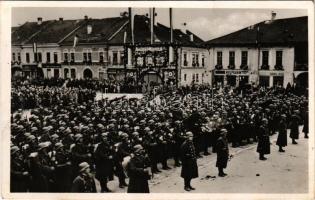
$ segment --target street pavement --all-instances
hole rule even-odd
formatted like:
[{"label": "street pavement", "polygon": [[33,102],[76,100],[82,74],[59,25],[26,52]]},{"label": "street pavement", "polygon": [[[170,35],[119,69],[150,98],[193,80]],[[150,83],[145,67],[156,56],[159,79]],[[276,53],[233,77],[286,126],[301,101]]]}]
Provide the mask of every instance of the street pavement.
[{"label": "street pavement", "polygon": [[[277,134],[271,136],[271,154],[265,156],[269,159],[260,162],[258,153],[256,151],[257,143],[251,144],[236,148],[230,148],[230,154],[234,154],[225,171],[228,175],[225,177],[218,177],[218,172],[215,166],[217,154],[213,153],[198,160],[199,173],[199,177],[192,180],[192,186],[197,189],[188,193],[266,193],[270,194],[281,193],[308,193],[308,139],[304,139],[304,134],[300,133],[300,138],[297,145],[292,144],[288,133],[288,146],[284,148],[287,151],[283,153],[278,152],[278,147],[276,143]],[[180,176],[181,167],[174,168],[171,159],[168,164],[173,168],[154,176],[150,183],[150,193],[187,193],[183,187],[183,180]],[[113,192],[126,192],[126,188],[121,190],[118,186],[118,181],[116,177],[115,181],[109,182],[109,188],[113,189]]]}]

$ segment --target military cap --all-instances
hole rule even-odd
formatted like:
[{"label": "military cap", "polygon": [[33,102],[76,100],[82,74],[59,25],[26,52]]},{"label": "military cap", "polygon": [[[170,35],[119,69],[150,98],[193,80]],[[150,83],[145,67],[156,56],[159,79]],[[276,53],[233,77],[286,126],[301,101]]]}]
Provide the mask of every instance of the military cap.
[{"label": "military cap", "polygon": [[145,127],[144,130],[146,131],[150,131],[150,128],[149,127]]},{"label": "military cap", "polygon": [[187,131],[186,134],[187,138],[189,136],[193,136],[193,133],[191,131]]},{"label": "military cap", "polygon": [[42,142],[38,144],[38,150],[42,150],[41,149],[49,147],[49,144],[46,142]]},{"label": "military cap", "polygon": [[25,132],[24,135],[26,137],[28,137],[32,134],[29,132]]},{"label": "military cap", "polygon": [[143,149],[142,145],[138,144],[133,147],[134,152],[137,152]]},{"label": "military cap", "polygon": [[56,150],[64,146],[61,142],[59,142],[55,144],[55,148]]},{"label": "military cap", "polygon": [[105,132],[100,135],[103,137],[108,137],[109,132]]},{"label": "military cap", "polygon": [[31,136],[28,136],[27,140],[28,139],[29,140],[33,140],[37,138],[33,135],[29,135]]},{"label": "military cap", "polygon": [[83,137],[83,135],[81,134],[77,134],[73,137],[75,137],[75,140],[77,140]]},{"label": "military cap", "polygon": [[82,172],[91,166],[86,162],[83,162],[79,164],[79,172]]},{"label": "military cap", "polygon": [[60,137],[56,134],[55,134],[51,135],[52,140],[53,139],[56,139]]},{"label": "military cap", "polygon": [[14,154],[20,150],[18,146],[12,146],[11,149],[11,154],[13,155]]}]

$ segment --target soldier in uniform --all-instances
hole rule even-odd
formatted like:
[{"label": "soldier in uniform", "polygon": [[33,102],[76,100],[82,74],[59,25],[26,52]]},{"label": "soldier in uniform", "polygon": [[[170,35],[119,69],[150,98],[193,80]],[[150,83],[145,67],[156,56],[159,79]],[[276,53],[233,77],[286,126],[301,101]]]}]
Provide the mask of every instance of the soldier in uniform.
[{"label": "soldier in uniform", "polygon": [[305,113],[304,121],[303,130],[302,130],[304,133],[304,138],[310,138],[308,137],[309,129],[309,121],[308,123],[309,115],[308,117],[309,112],[307,110]]},{"label": "soldier in uniform", "polygon": [[292,144],[298,144],[295,140],[299,138],[299,124],[301,120],[301,119],[298,114],[299,114],[299,111],[297,110],[295,110],[293,115],[291,117],[290,128],[291,132],[290,130],[290,136],[292,140]]},{"label": "soldier in uniform", "polygon": [[92,175],[90,172],[90,167],[88,163],[87,162],[83,162],[79,164],[79,174],[74,180],[72,185],[71,192],[76,193],[94,193],[96,192],[96,188],[93,176]]},{"label": "soldier in uniform", "polygon": [[11,167],[10,174],[11,172],[10,181],[10,191],[13,192],[27,192],[28,186],[27,187],[28,183],[29,174],[26,167],[26,163],[24,161],[23,157],[21,156],[19,147],[15,146],[12,146],[11,149]]},{"label": "soldier in uniform", "polygon": [[186,133],[187,138],[181,146],[181,160],[182,164],[181,177],[184,178],[184,189],[187,191],[195,190],[196,189],[191,186],[191,179],[196,178],[198,177],[198,173],[197,158],[194,145],[193,142],[193,133],[189,131],[189,132]]},{"label": "soldier in uniform", "polygon": [[229,151],[227,137],[227,130],[225,129],[221,129],[220,136],[217,141],[216,144],[217,158],[216,167],[218,168],[219,174],[217,174],[221,177],[223,177],[227,175],[228,174],[224,173],[223,169],[227,167],[228,157],[229,159]]},{"label": "soldier in uniform", "polygon": [[180,161],[180,152],[181,146],[185,139],[184,132],[183,128],[180,121],[176,119],[173,131],[173,139],[174,143],[173,148],[173,156],[175,163],[175,167],[179,167],[181,165],[179,159]]},{"label": "soldier in uniform", "polygon": [[287,146],[287,132],[286,115],[284,114],[282,114],[280,120],[278,127],[279,128],[279,132],[276,144],[277,145],[279,146],[279,152],[285,152],[285,150],[283,150],[283,147]]},{"label": "soldier in uniform", "polygon": [[257,133],[258,141],[257,151],[259,154],[259,159],[261,160],[265,160],[268,159],[263,156],[266,154],[270,154],[270,140],[269,136],[268,121],[265,117],[262,121],[262,125],[259,128]]},{"label": "soldier in uniform", "polygon": [[55,152],[56,150],[55,157],[55,180],[56,192],[69,192],[71,188],[72,181],[71,176],[72,178],[71,171],[72,173],[71,169],[70,154],[64,148],[63,144],[61,143],[56,143],[55,146]]},{"label": "soldier in uniform", "polygon": [[100,181],[101,189],[102,192],[111,192],[111,191],[107,186],[108,181],[111,176],[112,176],[113,172],[113,153],[107,137],[108,133],[102,133],[102,142],[97,145],[94,155],[95,159],[96,169],[96,178]]},{"label": "soldier in uniform", "polygon": [[150,166],[148,161],[146,157],[145,156],[145,152],[142,146],[138,144],[134,146],[134,156],[132,157],[127,165],[127,171],[129,178],[129,183],[127,192],[130,193],[149,193],[149,186],[148,181],[151,177],[152,175],[150,171]]}]

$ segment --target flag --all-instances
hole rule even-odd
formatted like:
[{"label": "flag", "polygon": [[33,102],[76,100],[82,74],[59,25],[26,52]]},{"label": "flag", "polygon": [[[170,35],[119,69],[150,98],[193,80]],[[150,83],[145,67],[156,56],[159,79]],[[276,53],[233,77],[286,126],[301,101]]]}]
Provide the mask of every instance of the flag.
[{"label": "flag", "polygon": [[73,43],[73,48],[76,47],[77,44],[79,39],[78,35],[75,35]]},{"label": "flag", "polygon": [[132,44],[134,44],[135,40],[134,39],[134,16],[132,12],[132,8],[130,7],[128,8],[129,14],[130,29],[131,34],[130,35]]},{"label": "flag", "polygon": [[173,19],[172,12],[172,8],[169,8],[170,23],[170,33],[171,31],[170,36],[170,42],[173,43]]},{"label": "flag", "polygon": [[150,16],[150,26],[151,40],[151,44],[155,43],[154,42],[154,31],[155,15],[155,8],[149,8]]},{"label": "flag", "polygon": [[124,35],[124,44],[126,44],[127,38],[127,32],[125,30]]}]

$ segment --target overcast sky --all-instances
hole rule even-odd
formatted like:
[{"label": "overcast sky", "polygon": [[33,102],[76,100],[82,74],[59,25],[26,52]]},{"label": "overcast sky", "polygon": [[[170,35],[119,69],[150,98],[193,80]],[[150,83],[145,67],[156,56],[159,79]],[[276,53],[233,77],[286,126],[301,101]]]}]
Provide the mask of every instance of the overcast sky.
[{"label": "overcast sky", "polygon": [[[174,28],[184,28],[183,23],[187,23],[186,28],[193,32],[203,39],[206,40],[212,39],[240,29],[259,22],[270,19],[272,10],[277,13],[276,19],[303,16],[307,16],[307,10],[297,9],[237,9],[212,9],[208,8],[204,9],[192,8],[189,9],[185,8],[173,8],[173,20]],[[121,12],[128,11],[128,8],[45,8],[12,8],[12,26],[17,26],[29,21],[36,21],[37,17],[41,17],[45,20],[57,19],[62,16],[65,19],[82,19],[86,15],[92,18],[100,18],[115,17],[119,16]],[[169,26],[169,10],[164,8],[156,8],[157,15],[156,20],[160,23]],[[137,14],[145,14],[149,12],[149,8],[138,8],[132,10]]]}]

